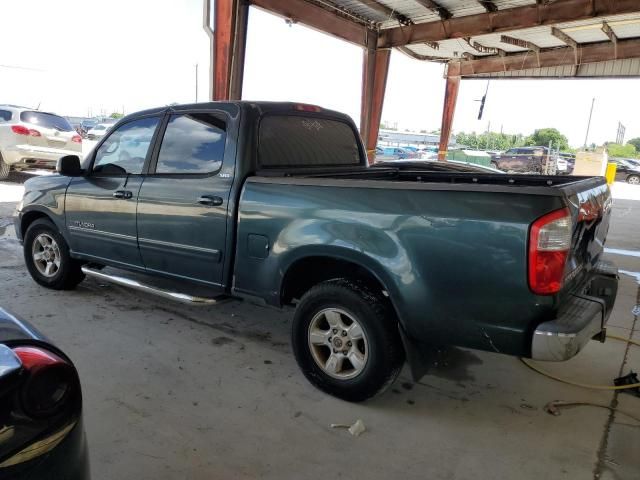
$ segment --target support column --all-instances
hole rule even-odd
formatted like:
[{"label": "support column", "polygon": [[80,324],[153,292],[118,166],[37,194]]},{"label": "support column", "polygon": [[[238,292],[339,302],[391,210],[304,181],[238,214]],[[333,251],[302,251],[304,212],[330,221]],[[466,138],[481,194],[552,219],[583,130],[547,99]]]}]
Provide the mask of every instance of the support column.
[{"label": "support column", "polygon": [[385,92],[389,66],[391,49],[374,49],[368,48],[364,50],[363,66],[361,111],[360,130],[367,153],[369,163],[372,163],[375,156],[375,148],[377,143]]},{"label": "support column", "polygon": [[454,116],[460,81],[460,77],[458,76],[447,77],[441,128],[441,131],[438,158],[439,161],[446,161],[446,157],[448,149],[448,145]]},{"label": "support column", "polygon": [[203,26],[209,36],[211,44],[210,93],[210,100],[236,100],[241,98],[243,78],[248,14],[249,3],[245,0],[214,0],[214,29],[210,28],[210,0],[205,0]]},{"label": "support column", "polygon": [[232,66],[230,84],[230,100],[241,100],[244,74],[246,43],[248,23],[249,8],[250,4],[245,0],[239,0],[237,6],[235,36],[233,45]]}]

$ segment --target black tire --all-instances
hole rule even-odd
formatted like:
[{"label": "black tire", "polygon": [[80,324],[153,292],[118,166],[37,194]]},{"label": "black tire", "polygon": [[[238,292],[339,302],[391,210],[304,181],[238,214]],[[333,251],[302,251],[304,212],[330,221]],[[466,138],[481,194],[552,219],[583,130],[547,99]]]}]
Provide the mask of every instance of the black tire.
[{"label": "black tire", "polygon": [[[56,290],[70,290],[75,288],[85,277],[81,270],[81,262],[70,257],[67,243],[52,222],[47,219],[38,219],[29,226],[25,234],[24,241],[24,250],[23,248],[25,262],[31,276],[37,283],[45,287]],[[50,276],[46,276],[40,272],[33,257],[33,247],[36,240],[41,234],[46,234],[56,242],[59,259],[59,266],[55,272]]]},{"label": "black tire", "polygon": [[4,162],[4,161],[1,155],[0,156],[0,180],[4,180],[8,178],[10,171],[10,165]]},{"label": "black tire", "polygon": [[[388,301],[368,288],[364,284],[346,279],[336,279],[321,283],[311,288],[302,298],[297,307],[292,326],[292,346],[296,360],[306,378],[319,389],[329,394],[347,401],[358,402],[368,399],[385,391],[394,381],[401,371],[405,357],[398,329],[397,319]],[[332,308],[342,310],[358,321],[366,339],[367,359],[359,374],[351,378],[335,378],[326,373],[314,359],[309,340],[309,330],[314,318],[321,312]]]},{"label": "black tire", "polygon": [[640,183],[640,176],[638,175],[631,175],[626,178],[626,182],[630,184],[639,185]]}]

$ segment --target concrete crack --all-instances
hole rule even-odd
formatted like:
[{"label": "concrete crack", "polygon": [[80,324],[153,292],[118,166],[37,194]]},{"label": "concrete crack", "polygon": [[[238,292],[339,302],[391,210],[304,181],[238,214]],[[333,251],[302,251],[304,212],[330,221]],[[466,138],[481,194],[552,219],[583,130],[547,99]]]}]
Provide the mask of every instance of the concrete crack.
[{"label": "concrete crack", "polygon": [[[612,397],[609,407],[610,412],[607,420],[597,453],[597,460],[594,469],[594,480],[599,480],[603,472],[611,462],[607,455],[607,450],[611,425],[615,422],[616,414],[616,410],[618,406],[618,400],[619,390],[615,390]],[[631,343],[627,343],[621,365],[617,376],[622,376],[629,355],[629,351],[632,345]],[[634,314],[634,320],[629,333],[631,339],[636,331],[636,326],[638,322],[638,316]],[[637,292],[637,298],[636,303],[640,305],[640,285]]]}]

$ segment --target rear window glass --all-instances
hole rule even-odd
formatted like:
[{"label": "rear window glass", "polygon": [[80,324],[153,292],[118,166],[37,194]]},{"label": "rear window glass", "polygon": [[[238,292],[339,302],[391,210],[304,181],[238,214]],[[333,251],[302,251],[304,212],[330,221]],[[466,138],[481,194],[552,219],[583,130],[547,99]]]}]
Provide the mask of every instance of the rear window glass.
[{"label": "rear window glass", "polygon": [[34,111],[23,111],[20,115],[20,120],[23,122],[41,126],[42,127],[55,129],[59,131],[71,131],[74,129],[71,125],[65,118],[52,114]]},{"label": "rear window glass", "polygon": [[226,135],[224,122],[209,113],[194,113],[183,115],[172,115],[165,132],[157,162],[156,173],[175,174],[185,174],[190,173],[197,174],[212,173],[220,169],[223,160]]},{"label": "rear window glass", "polygon": [[267,115],[262,119],[260,125],[258,158],[261,167],[301,167],[324,166],[344,166],[360,164],[360,155],[356,136],[350,125],[339,121],[309,116],[291,115]]},{"label": "rear window glass", "polygon": [[0,109],[0,122],[3,122],[10,121],[12,117],[12,113],[11,111],[3,110]]}]

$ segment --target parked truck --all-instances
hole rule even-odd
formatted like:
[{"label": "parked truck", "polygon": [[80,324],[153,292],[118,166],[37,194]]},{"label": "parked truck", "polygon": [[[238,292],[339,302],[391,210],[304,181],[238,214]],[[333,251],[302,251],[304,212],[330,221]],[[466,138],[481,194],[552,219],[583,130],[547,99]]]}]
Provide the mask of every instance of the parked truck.
[{"label": "parked truck", "polygon": [[290,335],[296,360],[307,379],[325,392],[353,402],[367,399],[389,387],[407,359],[416,378],[423,374],[440,346],[452,345],[544,360],[565,360],[575,355],[591,338],[604,339],[605,323],[613,306],[617,288],[617,268],[601,258],[611,215],[611,195],[603,178],[507,174],[440,162],[391,162],[370,166],[354,122],[344,114],[305,104],[254,102],[219,102],[158,108],[130,115],[120,121],[83,161],[72,155],[59,160],[58,175],[29,179],[15,218],[16,233],[23,243],[26,266],[35,281],[49,289],[71,289],[90,276],[186,302],[214,305],[221,299],[231,297],[277,307],[296,306]]}]

